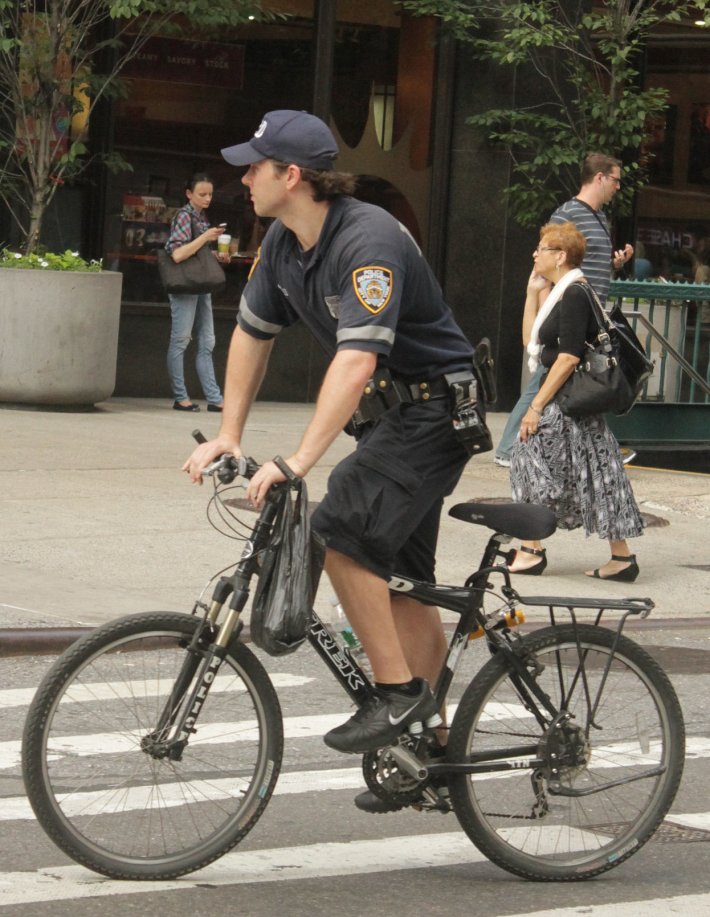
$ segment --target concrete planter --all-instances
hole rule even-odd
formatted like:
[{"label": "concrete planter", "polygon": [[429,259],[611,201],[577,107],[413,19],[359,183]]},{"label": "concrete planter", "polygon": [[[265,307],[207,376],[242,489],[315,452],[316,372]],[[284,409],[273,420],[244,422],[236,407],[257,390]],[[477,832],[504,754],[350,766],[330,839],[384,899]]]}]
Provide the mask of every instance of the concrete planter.
[{"label": "concrete planter", "polygon": [[0,270],[0,402],[42,405],[91,405],[110,397],[115,388],[121,297],[122,273],[106,271],[96,273],[31,270],[4,268]]}]

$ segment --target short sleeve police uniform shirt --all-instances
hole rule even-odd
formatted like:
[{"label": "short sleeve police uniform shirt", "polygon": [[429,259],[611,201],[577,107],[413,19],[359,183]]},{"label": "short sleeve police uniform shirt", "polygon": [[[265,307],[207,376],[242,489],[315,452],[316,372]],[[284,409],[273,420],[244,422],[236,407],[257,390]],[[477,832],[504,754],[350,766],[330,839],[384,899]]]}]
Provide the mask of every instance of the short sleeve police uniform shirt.
[{"label": "short sleeve police uniform shirt", "polygon": [[306,254],[301,250],[293,233],[277,221],[268,230],[241,300],[238,319],[241,329],[256,337],[266,339],[302,319],[331,358],[340,348],[374,352],[394,374],[411,381],[436,377],[443,373],[471,367],[472,349],[444,300],[437,281],[412,236],[400,223],[379,207],[342,196],[331,203],[318,243]]}]

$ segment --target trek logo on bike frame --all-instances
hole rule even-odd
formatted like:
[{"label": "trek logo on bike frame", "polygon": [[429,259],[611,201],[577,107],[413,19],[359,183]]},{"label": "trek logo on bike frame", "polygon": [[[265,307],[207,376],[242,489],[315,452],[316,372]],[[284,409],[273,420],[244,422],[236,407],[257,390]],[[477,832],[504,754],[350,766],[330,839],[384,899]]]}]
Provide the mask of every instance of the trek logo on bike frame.
[{"label": "trek logo on bike frame", "polygon": [[316,640],[319,648],[339,674],[347,683],[351,690],[356,691],[366,688],[365,682],[346,655],[321,622],[314,619],[310,627],[310,632]]}]

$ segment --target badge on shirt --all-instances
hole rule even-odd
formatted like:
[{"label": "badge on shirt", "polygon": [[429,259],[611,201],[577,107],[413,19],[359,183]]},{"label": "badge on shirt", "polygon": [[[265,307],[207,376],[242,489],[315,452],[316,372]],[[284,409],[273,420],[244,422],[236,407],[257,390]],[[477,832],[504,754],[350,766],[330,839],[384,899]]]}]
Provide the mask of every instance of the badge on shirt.
[{"label": "badge on shirt", "polygon": [[376,314],[382,311],[387,305],[391,295],[393,278],[391,270],[377,266],[367,266],[353,272],[353,281],[356,294],[359,301],[371,314]]}]

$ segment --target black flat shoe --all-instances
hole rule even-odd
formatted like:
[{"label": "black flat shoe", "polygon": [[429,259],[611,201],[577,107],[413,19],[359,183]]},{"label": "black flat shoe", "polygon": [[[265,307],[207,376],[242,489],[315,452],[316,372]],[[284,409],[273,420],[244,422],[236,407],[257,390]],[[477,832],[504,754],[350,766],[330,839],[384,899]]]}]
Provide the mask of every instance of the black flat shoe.
[{"label": "black flat shoe", "polygon": [[394,801],[388,801],[377,796],[371,790],[367,790],[357,795],[354,800],[355,806],[362,811],[371,814],[385,814],[400,811],[405,808],[405,803],[400,804]]},{"label": "black flat shoe", "polygon": [[217,412],[222,413],[223,409],[223,406],[215,404],[209,403],[208,402],[207,409],[208,412]]},{"label": "black flat shoe", "polygon": [[540,557],[540,560],[535,564],[525,569],[513,571],[508,568],[511,575],[530,575],[534,576],[541,575],[547,566],[546,549],[533,549],[525,546],[522,546],[517,550]]},{"label": "black flat shoe", "polygon": [[183,405],[176,401],[175,401],[173,405],[173,409],[178,411],[189,412],[196,412],[201,410],[198,404],[192,403],[188,405]]},{"label": "black flat shoe", "polygon": [[604,575],[600,575],[600,568],[595,569],[591,575],[594,578],[611,581],[626,582],[630,583],[636,580],[640,571],[635,555],[622,556],[612,555],[610,559],[619,562],[627,562],[628,566],[614,574]]}]

